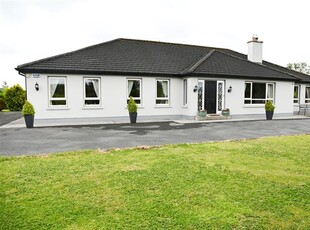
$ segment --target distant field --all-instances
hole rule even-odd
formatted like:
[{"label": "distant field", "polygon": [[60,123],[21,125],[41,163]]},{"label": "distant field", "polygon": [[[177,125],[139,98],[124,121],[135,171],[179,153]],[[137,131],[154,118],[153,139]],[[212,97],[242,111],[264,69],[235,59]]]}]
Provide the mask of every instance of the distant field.
[{"label": "distant field", "polygon": [[243,141],[196,144],[169,145],[150,149],[129,149],[104,152],[96,150],[74,152],[28,157],[0,157],[0,229],[234,229],[310,229],[310,135],[300,135]]}]

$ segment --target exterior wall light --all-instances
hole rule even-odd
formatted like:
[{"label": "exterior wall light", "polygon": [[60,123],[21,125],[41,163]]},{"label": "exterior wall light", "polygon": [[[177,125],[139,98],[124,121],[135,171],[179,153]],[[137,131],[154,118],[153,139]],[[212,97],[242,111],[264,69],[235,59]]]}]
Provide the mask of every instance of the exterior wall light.
[{"label": "exterior wall light", "polygon": [[39,85],[36,81],[35,86],[36,91],[39,91]]},{"label": "exterior wall light", "polygon": [[193,92],[197,92],[198,88],[198,86],[196,85],[193,90]]},{"label": "exterior wall light", "polygon": [[231,93],[232,91],[232,87],[231,85],[228,89],[228,93]]}]

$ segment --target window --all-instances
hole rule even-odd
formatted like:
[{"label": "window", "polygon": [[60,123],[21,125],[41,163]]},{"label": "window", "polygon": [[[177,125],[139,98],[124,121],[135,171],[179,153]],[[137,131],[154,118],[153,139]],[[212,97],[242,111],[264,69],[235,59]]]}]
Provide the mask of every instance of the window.
[{"label": "window", "polygon": [[165,104],[169,104],[169,80],[156,80],[157,84],[157,89],[156,104],[158,105]]},{"label": "window", "polygon": [[305,103],[310,103],[310,86],[306,86],[305,91]]},{"label": "window", "polygon": [[84,104],[85,106],[89,106],[100,105],[100,78],[84,78]]},{"label": "window", "polygon": [[272,101],[274,104],[274,83],[266,83],[250,82],[246,82],[245,85],[245,91],[244,95],[245,95],[244,103],[247,104],[263,104],[268,100]]},{"label": "window", "polygon": [[127,100],[127,104],[131,96],[137,104],[141,105],[141,79],[127,79],[127,96],[128,94]]},{"label": "window", "polygon": [[66,78],[64,77],[49,77],[49,105],[52,106],[65,106],[67,105],[66,94]]},{"label": "window", "polygon": [[184,79],[183,82],[183,104],[184,106],[187,105],[187,79]]},{"label": "window", "polygon": [[299,98],[300,86],[299,85],[295,85],[294,88],[294,96],[293,103],[298,104],[299,102]]}]

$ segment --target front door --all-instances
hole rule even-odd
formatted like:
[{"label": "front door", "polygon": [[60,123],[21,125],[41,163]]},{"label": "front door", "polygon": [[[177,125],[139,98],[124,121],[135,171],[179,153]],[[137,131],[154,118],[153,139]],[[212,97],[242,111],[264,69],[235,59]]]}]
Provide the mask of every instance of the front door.
[{"label": "front door", "polygon": [[216,105],[217,103],[217,82],[215,81],[205,81],[205,92],[204,99],[205,97],[204,103],[204,107],[207,111],[207,113],[211,114],[215,114],[217,111]]},{"label": "front door", "polygon": [[214,114],[219,113],[222,111],[224,104],[224,81],[217,81],[203,80],[199,80],[198,83],[198,110],[207,110],[208,115],[209,114]]}]

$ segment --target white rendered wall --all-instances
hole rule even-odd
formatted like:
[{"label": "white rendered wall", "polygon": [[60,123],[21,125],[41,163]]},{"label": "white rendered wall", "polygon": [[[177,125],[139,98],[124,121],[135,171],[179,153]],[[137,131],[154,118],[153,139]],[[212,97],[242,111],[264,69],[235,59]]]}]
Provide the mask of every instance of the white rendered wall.
[{"label": "white rendered wall", "polygon": [[[138,113],[143,116],[148,115],[175,115],[188,114],[189,106],[183,106],[183,79],[155,77],[140,77],[104,76],[60,75],[52,75],[40,74],[40,78],[34,78],[32,74],[27,74],[27,93],[28,99],[34,106],[36,110],[36,119],[53,118],[73,118],[96,117],[109,117],[128,116],[127,105],[127,79],[142,79],[142,104],[139,108]],[[67,78],[67,106],[57,108],[49,106],[48,89],[48,76],[53,77],[62,76]],[[84,85],[83,81],[83,77],[99,77],[101,80],[101,106],[97,107],[85,107],[83,104],[83,89]],[[156,105],[156,79],[170,79],[170,105]],[[188,89],[188,102],[193,101],[193,91]],[[36,91],[34,86],[36,82],[39,84],[40,90]],[[191,87],[191,81],[188,82],[188,87]]]},{"label": "white rendered wall", "polygon": [[[138,114],[142,116],[177,115],[196,116],[197,112],[197,92],[193,92],[194,87],[198,84],[198,78],[187,78],[188,90],[187,105],[183,105],[183,79],[177,78],[136,77],[110,76],[93,76],[71,75],[51,75],[41,74],[39,78],[34,78],[31,74],[27,74],[27,93],[28,99],[34,106],[36,110],[36,119],[53,118],[74,118],[97,117],[115,117],[128,116],[127,105],[127,78],[137,78],[142,79],[142,105],[139,107]],[[225,96],[224,107],[229,108],[232,115],[243,114],[261,114],[265,113],[264,105],[245,105],[244,100],[245,80],[235,79],[208,79],[211,80],[224,80],[225,84]],[[67,79],[67,106],[62,108],[53,108],[49,106],[48,91],[48,76],[65,76]],[[293,82],[281,82],[269,81],[275,84],[275,102],[276,108],[275,113],[293,113],[294,108],[293,103]],[[83,77],[99,77],[101,80],[101,106],[97,107],[85,107],[83,104],[83,89],[84,85],[83,81]],[[170,105],[155,105],[156,92],[156,79],[170,79]],[[304,102],[305,86],[301,86],[301,103]],[[41,90],[36,91],[34,86],[37,81]],[[232,92],[228,94],[227,89],[232,86]],[[201,80],[206,80],[202,77]]]},{"label": "white rendered wall", "polygon": [[[193,117],[197,115],[198,102],[197,97],[197,92],[195,92],[193,91],[196,85],[197,87],[198,85],[198,78],[187,78],[187,83],[188,87],[187,91],[188,95],[187,100],[187,106],[182,106],[181,114],[184,115],[189,116],[193,116]],[[183,97],[182,91],[181,94]]]},{"label": "white rendered wall", "polygon": [[[232,115],[251,114],[264,114],[265,112],[264,104],[256,105],[250,105],[244,104],[244,100],[245,82],[266,82],[266,81],[248,80],[240,80],[237,79],[233,80],[226,80],[226,105],[230,110]],[[293,82],[268,81],[269,83],[275,83],[275,107],[276,105],[275,113],[293,113]],[[227,88],[232,85],[232,92],[227,94]]]}]

